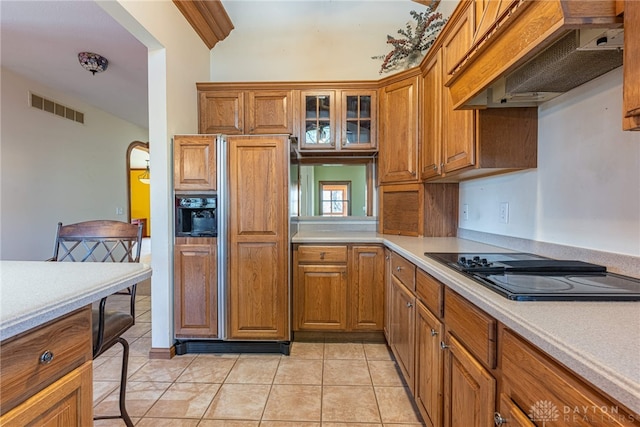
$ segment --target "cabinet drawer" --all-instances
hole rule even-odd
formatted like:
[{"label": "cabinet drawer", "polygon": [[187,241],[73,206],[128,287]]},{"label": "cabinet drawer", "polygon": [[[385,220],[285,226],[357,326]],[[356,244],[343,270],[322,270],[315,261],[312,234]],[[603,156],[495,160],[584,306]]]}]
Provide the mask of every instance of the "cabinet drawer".
[{"label": "cabinet drawer", "polygon": [[[3,342],[0,347],[0,357],[2,368],[0,375],[0,394],[2,398],[2,406],[1,413],[5,413],[30,396],[61,378],[84,363],[92,359],[91,307],[86,307],[27,333],[13,337]],[[41,363],[40,358],[47,351],[54,355],[50,363]]]},{"label": "cabinet drawer", "polygon": [[392,273],[398,280],[410,290],[415,291],[416,287],[416,269],[415,265],[398,255],[394,253],[392,253],[391,263]]},{"label": "cabinet drawer", "polygon": [[297,249],[297,259],[299,263],[332,263],[341,262],[347,263],[347,246],[328,246],[306,245],[300,245]]},{"label": "cabinet drawer", "polygon": [[417,295],[427,308],[438,317],[441,317],[443,313],[443,284],[422,270],[418,270],[416,274],[416,291]]},{"label": "cabinet drawer", "polygon": [[556,407],[561,415],[550,425],[568,427],[579,425],[626,426],[636,425],[637,414],[628,414],[616,403],[611,401],[571,372],[527,342],[507,329],[501,329],[501,348],[502,392],[520,408],[529,410],[541,402],[548,401]]},{"label": "cabinet drawer", "polygon": [[445,322],[449,331],[461,341],[464,345],[479,361],[483,363],[489,368],[495,368],[496,364],[496,320],[491,317],[475,306],[448,288],[445,288],[445,295],[444,314]]}]

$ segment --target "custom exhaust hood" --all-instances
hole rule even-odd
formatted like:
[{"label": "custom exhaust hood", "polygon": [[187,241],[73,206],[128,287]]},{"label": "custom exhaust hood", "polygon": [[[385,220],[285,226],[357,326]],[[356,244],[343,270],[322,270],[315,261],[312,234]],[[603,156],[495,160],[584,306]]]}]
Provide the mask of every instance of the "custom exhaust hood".
[{"label": "custom exhaust hood", "polygon": [[490,107],[522,105],[520,106],[532,106],[553,98],[621,66],[623,61],[623,29],[606,30],[596,29],[584,30],[572,30],[535,57],[490,87],[487,91],[486,105]]},{"label": "custom exhaust hood", "polygon": [[617,13],[614,0],[547,0],[543,1],[525,0],[502,0],[498,11],[491,17],[484,16],[474,35],[472,46],[453,69],[452,76],[444,83],[449,89],[455,109],[472,108],[534,106],[553,98],[622,65],[623,34],[622,19]]}]

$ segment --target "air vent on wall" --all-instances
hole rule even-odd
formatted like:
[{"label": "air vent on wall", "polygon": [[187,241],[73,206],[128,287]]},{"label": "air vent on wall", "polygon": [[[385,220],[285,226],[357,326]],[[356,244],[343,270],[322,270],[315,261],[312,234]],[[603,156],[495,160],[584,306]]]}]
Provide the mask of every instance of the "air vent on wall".
[{"label": "air vent on wall", "polygon": [[84,124],[84,113],[75,110],[58,103],[54,101],[32,93],[30,93],[30,103],[32,107],[58,116],[79,123]]}]

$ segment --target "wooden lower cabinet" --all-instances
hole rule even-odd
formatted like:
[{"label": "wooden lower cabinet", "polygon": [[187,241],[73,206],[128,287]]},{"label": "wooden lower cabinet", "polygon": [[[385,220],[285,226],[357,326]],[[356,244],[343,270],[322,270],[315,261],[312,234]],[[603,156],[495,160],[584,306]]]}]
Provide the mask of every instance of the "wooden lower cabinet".
[{"label": "wooden lower cabinet", "polygon": [[384,316],[384,251],[380,245],[318,245],[304,244],[294,246],[294,278],[293,297],[294,331],[382,331]]},{"label": "wooden lower cabinet", "polygon": [[[43,426],[86,427],[93,424],[93,374],[91,320],[91,305],[83,308],[4,341],[0,345],[0,425],[8,427]],[[42,364],[41,359],[47,352],[51,357],[50,362]]]},{"label": "wooden lower cabinet", "polygon": [[0,425],[7,427],[42,426],[81,427],[93,425],[93,378],[92,374],[93,366],[92,361],[89,361],[28,399],[24,402],[0,417]]},{"label": "wooden lower cabinet", "polygon": [[510,330],[502,327],[500,337],[502,345],[501,357],[502,371],[501,400],[498,415],[509,425],[531,425],[522,420],[529,419],[537,426],[549,421],[549,425],[564,427],[575,426],[635,426],[640,425],[638,414],[631,414],[619,405],[613,402],[552,359]]},{"label": "wooden lower cabinet", "polygon": [[384,301],[384,262],[384,249],[379,246],[368,246],[358,245],[351,248],[350,268],[349,273],[350,293],[349,297],[350,305],[349,326],[351,330],[365,330],[378,331],[383,329],[384,317],[383,313]]},{"label": "wooden lower cabinet", "polygon": [[398,365],[412,393],[414,392],[414,369],[415,341],[415,307],[416,299],[412,292],[411,292],[393,275],[391,289],[391,304],[390,308],[391,312],[391,340],[389,344],[395,356]]},{"label": "wooden lower cabinet", "polygon": [[345,331],[347,326],[346,312],[347,290],[347,264],[338,264],[334,265],[298,265],[296,277],[294,316],[297,323],[295,330],[325,330]]},{"label": "wooden lower cabinet", "polygon": [[453,335],[447,334],[445,346],[444,363],[444,426],[449,427],[463,426],[468,427],[483,427],[492,425],[495,405],[496,381],[489,371],[473,357],[473,356]]},{"label": "wooden lower cabinet", "polygon": [[443,354],[440,344],[444,329],[443,324],[422,302],[418,302],[416,314],[416,336],[415,347],[416,369],[415,376],[416,380],[415,401],[428,427],[442,426],[443,392]]},{"label": "wooden lower cabinet", "polygon": [[217,249],[215,238],[176,238],[176,244],[174,250],[174,325],[176,338],[219,338],[218,332]]},{"label": "wooden lower cabinet", "polygon": [[384,309],[384,325],[383,327],[385,338],[390,343],[391,318],[390,314],[391,300],[390,296],[391,294],[392,279],[391,268],[391,251],[385,247],[384,251],[385,275],[384,284],[385,288]]}]

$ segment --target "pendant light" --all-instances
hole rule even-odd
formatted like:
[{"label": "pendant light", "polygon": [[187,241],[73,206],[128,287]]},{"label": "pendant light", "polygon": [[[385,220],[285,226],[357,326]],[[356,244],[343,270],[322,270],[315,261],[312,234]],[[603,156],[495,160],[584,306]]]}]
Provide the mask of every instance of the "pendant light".
[{"label": "pendant light", "polygon": [[147,185],[150,184],[150,173],[149,160],[146,160],[147,164],[146,169],[143,173],[138,176],[138,180],[142,183]]}]

